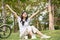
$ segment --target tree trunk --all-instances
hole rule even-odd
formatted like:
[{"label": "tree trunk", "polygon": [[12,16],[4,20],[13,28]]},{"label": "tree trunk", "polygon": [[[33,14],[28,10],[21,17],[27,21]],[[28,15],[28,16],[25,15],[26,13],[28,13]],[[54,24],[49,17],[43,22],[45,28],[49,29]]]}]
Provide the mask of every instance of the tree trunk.
[{"label": "tree trunk", "polygon": [[37,25],[36,23],[38,30],[39,28],[39,23],[37,19]]},{"label": "tree trunk", "polygon": [[49,14],[49,30],[54,30],[54,22],[52,21],[54,21],[52,12],[50,11],[52,11],[51,6],[51,0],[49,0],[49,4],[48,8]]},{"label": "tree trunk", "polygon": [[14,16],[14,32],[17,32],[17,28],[18,30],[17,25],[17,21]]},{"label": "tree trunk", "polygon": [[[4,0],[2,0],[2,12],[3,24],[7,23],[6,22],[6,17],[4,5]],[[3,27],[3,31],[5,31],[5,27]]]},{"label": "tree trunk", "polygon": [[52,17],[53,21],[52,19],[53,23],[53,27],[52,25],[54,31],[54,5],[52,3]]}]

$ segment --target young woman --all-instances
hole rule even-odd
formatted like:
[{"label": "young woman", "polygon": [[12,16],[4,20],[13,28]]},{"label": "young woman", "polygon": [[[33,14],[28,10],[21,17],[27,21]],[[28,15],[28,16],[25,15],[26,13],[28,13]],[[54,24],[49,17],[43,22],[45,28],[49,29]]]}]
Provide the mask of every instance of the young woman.
[{"label": "young woman", "polygon": [[[47,36],[43,34],[37,29],[34,26],[30,26],[29,23],[31,19],[36,15],[38,14],[39,10],[36,13],[32,14],[29,18],[28,15],[26,11],[22,12],[21,17],[17,15],[17,13],[15,12],[9,7],[9,5],[6,5],[6,7],[8,7],[12,13],[14,14],[17,20],[19,25],[20,36],[21,38],[26,35],[28,34],[31,35],[32,39],[36,37],[34,37],[33,32],[38,34],[39,35],[41,36],[41,38],[50,38],[50,36]],[[32,32],[32,31],[34,31]]]}]

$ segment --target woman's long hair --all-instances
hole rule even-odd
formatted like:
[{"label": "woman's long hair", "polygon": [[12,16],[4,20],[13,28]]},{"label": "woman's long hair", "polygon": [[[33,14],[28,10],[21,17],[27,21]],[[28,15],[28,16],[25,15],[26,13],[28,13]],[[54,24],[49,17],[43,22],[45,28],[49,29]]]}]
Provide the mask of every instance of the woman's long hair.
[{"label": "woman's long hair", "polygon": [[24,22],[23,20],[23,16],[22,15],[26,12],[27,13],[26,11],[23,11],[21,15],[21,21],[19,22],[22,22],[23,27],[26,20],[27,22],[28,17],[28,13],[27,16],[25,20]]}]

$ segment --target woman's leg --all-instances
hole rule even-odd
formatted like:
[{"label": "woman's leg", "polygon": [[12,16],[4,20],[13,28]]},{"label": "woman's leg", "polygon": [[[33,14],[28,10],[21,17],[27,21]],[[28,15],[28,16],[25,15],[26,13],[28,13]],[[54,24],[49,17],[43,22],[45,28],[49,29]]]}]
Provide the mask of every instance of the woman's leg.
[{"label": "woman's leg", "polygon": [[39,34],[37,35],[41,35],[41,38],[50,38],[50,36],[47,36],[42,33],[36,28],[34,26],[30,27],[32,28],[33,32]]},{"label": "woman's leg", "polygon": [[30,36],[31,34],[31,39],[36,39],[36,37],[32,32],[31,30],[29,33]]},{"label": "woman's leg", "polygon": [[25,38],[23,37],[29,33],[27,31],[26,28],[22,27],[24,28],[21,28],[19,29],[20,33],[20,38]]},{"label": "woman's leg", "polygon": [[37,32],[37,34],[42,36],[44,34],[42,33],[38,30],[37,30],[36,34]]},{"label": "woman's leg", "polygon": [[41,35],[42,37],[43,33],[41,33],[38,29],[33,26],[31,26],[33,32],[39,34],[37,35]]},{"label": "woman's leg", "polygon": [[35,39],[36,37],[33,33],[30,25],[28,28],[28,34],[32,37],[30,38]]}]

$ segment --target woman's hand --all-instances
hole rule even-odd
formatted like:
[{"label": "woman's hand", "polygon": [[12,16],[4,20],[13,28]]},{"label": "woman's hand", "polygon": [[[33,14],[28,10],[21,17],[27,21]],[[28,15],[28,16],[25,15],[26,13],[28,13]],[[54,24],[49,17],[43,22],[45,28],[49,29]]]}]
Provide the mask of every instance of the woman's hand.
[{"label": "woman's hand", "polygon": [[12,10],[8,4],[6,4],[6,7],[9,8],[10,11],[14,14],[16,18],[18,17],[17,13]]}]

